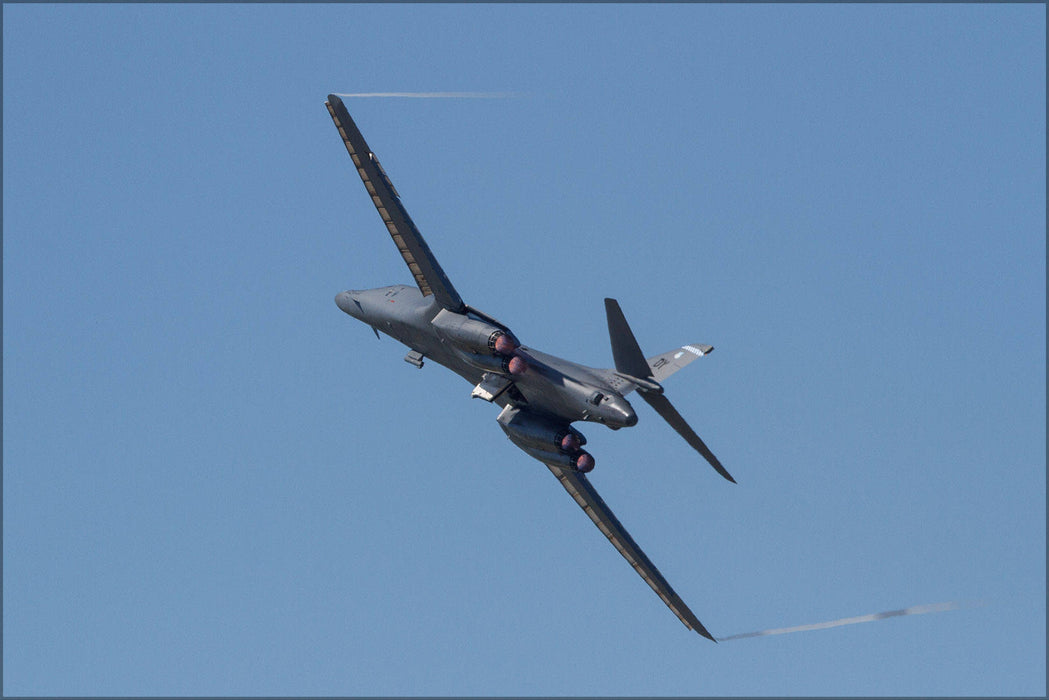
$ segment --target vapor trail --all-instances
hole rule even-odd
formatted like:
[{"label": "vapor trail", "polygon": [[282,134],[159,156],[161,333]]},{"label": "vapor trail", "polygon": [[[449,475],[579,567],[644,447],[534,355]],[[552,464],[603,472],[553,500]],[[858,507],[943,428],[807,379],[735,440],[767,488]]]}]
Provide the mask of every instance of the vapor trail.
[{"label": "vapor trail", "polygon": [[824,629],[846,625],[874,621],[893,617],[949,611],[959,608],[960,604],[956,602],[939,603],[915,606],[907,608],[817,623],[784,628],[777,628],[716,638],[718,642],[753,637],[775,635],[796,632]]},{"label": "vapor trail", "polygon": [[376,92],[374,93],[333,93],[340,97],[349,97],[354,98],[369,97],[432,98],[468,98],[491,99],[501,99],[519,97],[520,93],[508,92]]}]

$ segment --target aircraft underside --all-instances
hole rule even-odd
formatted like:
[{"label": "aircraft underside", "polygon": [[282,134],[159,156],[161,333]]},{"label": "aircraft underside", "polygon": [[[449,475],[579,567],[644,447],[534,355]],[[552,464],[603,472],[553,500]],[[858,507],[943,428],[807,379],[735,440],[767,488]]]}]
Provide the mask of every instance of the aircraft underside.
[{"label": "aircraft underside", "polygon": [[428,360],[452,370],[474,386],[469,395],[501,407],[496,421],[512,443],[532,457],[544,463],[589,518],[685,626],[710,639],[714,639],[651,562],[607,506],[586,476],[595,466],[595,458],[583,448],[588,440],[572,423],[594,422],[615,430],[635,425],[638,418],[626,395],[635,391],[726,479],[735,481],[663,394],[662,380],[713,349],[707,345],[685,345],[654,357],[644,357],[615,299],[604,300],[615,369],[594,369],[522,345],[508,327],[464,302],[412,221],[390,179],[360,133],[339,97],[330,94],[326,106],[360,177],[396,247],[415,280],[417,286],[396,285],[377,289],[345,291],[335,297],[340,309],[379,332],[386,333],[409,348],[405,361],[421,369]]}]

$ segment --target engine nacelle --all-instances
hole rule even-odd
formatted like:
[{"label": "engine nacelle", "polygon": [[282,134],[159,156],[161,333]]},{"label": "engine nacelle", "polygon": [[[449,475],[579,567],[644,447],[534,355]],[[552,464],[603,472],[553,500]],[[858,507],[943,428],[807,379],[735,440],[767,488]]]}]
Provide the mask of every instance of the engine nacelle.
[{"label": "engine nacelle", "polygon": [[458,348],[468,353],[487,354],[498,352],[505,355],[511,355],[518,345],[516,339],[505,331],[489,323],[445,310],[441,310],[431,322],[438,335]]},{"label": "engine nacelle", "polygon": [[586,438],[577,430],[556,420],[528,413],[508,405],[499,416],[498,422],[511,441],[530,455],[544,462],[586,473],[593,469],[595,462],[590,454],[580,449],[586,442]]},{"label": "engine nacelle", "polygon": [[498,355],[470,352],[461,350],[457,350],[458,356],[473,366],[487,372],[493,372],[505,375],[511,373],[511,361],[518,358],[510,358]]},{"label": "engine nacelle", "polygon": [[521,447],[527,454],[547,464],[552,464],[562,468],[586,474],[592,471],[595,465],[594,459],[589,453],[582,451],[575,455],[571,455],[532,448]]},{"label": "engine nacelle", "polygon": [[577,451],[579,447],[586,444],[586,438],[580,432],[558,420],[523,411],[516,407],[507,406],[500,414],[497,420],[510,439],[520,446],[534,447],[556,453],[561,452],[569,453]]}]

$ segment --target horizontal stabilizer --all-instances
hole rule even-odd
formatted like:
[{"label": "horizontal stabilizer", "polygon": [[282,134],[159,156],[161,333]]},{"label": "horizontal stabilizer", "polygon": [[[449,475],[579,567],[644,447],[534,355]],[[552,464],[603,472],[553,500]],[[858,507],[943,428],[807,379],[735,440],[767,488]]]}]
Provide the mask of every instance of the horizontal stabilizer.
[{"label": "horizontal stabilizer", "polygon": [[647,359],[651,372],[652,377],[659,383],[697,359],[712,352],[714,348],[708,345],[690,344]]}]

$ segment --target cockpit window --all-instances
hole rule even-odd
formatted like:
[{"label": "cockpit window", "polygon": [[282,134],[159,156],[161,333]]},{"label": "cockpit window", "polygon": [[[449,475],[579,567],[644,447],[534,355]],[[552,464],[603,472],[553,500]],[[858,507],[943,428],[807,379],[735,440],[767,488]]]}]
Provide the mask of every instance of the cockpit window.
[{"label": "cockpit window", "polygon": [[606,397],[600,392],[594,392],[587,400],[588,403],[595,406],[599,405]]}]

